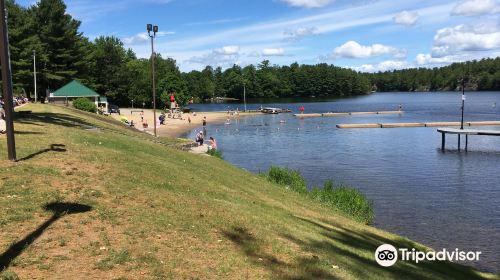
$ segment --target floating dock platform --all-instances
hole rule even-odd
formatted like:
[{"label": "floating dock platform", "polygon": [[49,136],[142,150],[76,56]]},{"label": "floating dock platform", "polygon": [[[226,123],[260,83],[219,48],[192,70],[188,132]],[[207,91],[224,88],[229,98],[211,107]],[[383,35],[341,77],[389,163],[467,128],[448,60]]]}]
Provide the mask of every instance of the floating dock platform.
[{"label": "floating dock platform", "polygon": [[342,112],[334,113],[336,112],[318,113],[297,114],[294,114],[295,117],[303,118],[310,117],[338,117],[343,116],[362,115],[366,115],[387,114],[401,114],[405,112],[403,111],[376,111],[372,112]]},{"label": "floating dock platform", "polygon": [[[366,124],[339,124],[335,127],[344,129],[349,128],[398,128],[421,127],[446,127],[461,126],[460,122],[414,122],[410,123],[388,123]],[[473,122],[464,122],[464,126],[500,126],[500,121],[475,121]]]},{"label": "floating dock platform", "polygon": [[[445,149],[446,138],[446,134],[454,134],[458,135],[458,150],[462,149],[461,148],[460,141],[461,143],[461,135],[465,135],[466,139],[465,146],[465,151],[469,150],[468,149],[468,142],[469,135],[490,136],[500,136],[500,130],[487,130],[467,129],[445,128],[440,128],[437,130],[442,136],[442,141],[441,148],[443,152]],[[489,123],[491,122],[486,122]]]}]

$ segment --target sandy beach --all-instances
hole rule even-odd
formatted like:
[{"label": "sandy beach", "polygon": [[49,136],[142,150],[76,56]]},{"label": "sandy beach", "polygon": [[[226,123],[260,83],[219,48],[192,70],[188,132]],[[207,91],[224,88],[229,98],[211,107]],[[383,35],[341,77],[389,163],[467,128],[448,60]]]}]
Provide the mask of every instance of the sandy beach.
[{"label": "sandy beach", "polygon": [[[167,117],[164,125],[160,125],[158,119],[161,112],[159,109],[156,114],[157,120],[157,135],[177,138],[183,134],[188,132],[198,127],[202,127],[202,119],[206,116],[207,124],[220,123],[224,123],[228,119],[231,121],[237,118],[254,115],[261,114],[260,112],[239,112],[239,114],[230,115],[226,112],[206,112],[186,113],[182,114],[182,119],[177,118],[173,119]],[[137,129],[143,131],[153,133],[154,128],[153,127],[154,123],[153,110],[149,109],[142,109],[120,108],[121,115],[116,114],[112,114],[112,117],[118,120],[125,116],[129,121],[133,121]],[[143,128],[141,124],[141,111],[143,111],[143,122],[148,124],[148,128]],[[191,120],[191,122],[188,121],[188,116]]]}]

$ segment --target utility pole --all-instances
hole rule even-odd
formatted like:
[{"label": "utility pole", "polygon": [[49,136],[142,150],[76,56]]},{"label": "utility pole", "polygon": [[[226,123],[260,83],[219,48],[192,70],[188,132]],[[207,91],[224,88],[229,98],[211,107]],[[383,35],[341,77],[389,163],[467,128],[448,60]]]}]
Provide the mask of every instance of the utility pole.
[{"label": "utility pole", "polygon": [[466,96],[465,95],[465,75],[462,79],[462,99],[461,116],[461,129],[465,128],[464,127],[464,108]]},{"label": "utility pole", "polygon": [[37,51],[33,50],[34,72],[34,89],[35,99],[35,103],[37,103],[37,81],[36,64],[36,52]]},{"label": "utility pole", "polygon": [[[151,39],[151,50],[152,54],[151,55],[152,73],[152,77],[153,97],[153,106],[154,126],[154,136],[156,137],[157,135],[156,122],[157,122],[156,117],[156,97],[155,76],[155,62],[154,43],[154,39],[158,30],[158,26],[154,26],[151,24],[147,24],[147,28],[148,34]],[[153,34],[150,33],[152,32]]]},{"label": "utility pole", "polygon": [[7,139],[8,159],[12,161],[16,161],[16,154],[13,119],[13,107],[12,84],[11,67],[9,53],[9,48],[8,33],[6,13],[5,4],[5,0],[0,0],[0,41],[1,39],[0,48],[0,57],[2,72],[3,90],[3,94],[5,110],[5,115]]},{"label": "utility pole", "polygon": [[248,111],[247,110],[246,101],[246,87],[245,82],[243,83],[244,87],[244,94],[243,92],[244,96],[244,112]]}]

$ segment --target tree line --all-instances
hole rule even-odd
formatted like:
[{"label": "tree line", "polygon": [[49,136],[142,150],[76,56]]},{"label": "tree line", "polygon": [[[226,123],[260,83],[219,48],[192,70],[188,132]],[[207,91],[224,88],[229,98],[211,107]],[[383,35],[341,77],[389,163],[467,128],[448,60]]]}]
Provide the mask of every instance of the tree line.
[{"label": "tree line", "polygon": [[500,57],[495,58],[486,58],[478,61],[476,60],[463,63],[456,63],[443,67],[430,69],[426,68],[410,69],[382,72],[370,74],[364,74],[370,81],[374,90],[381,91],[450,91],[461,90],[463,80],[466,90],[479,91],[496,91],[500,90]]},{"label": "tree line", "polygon": [[[33,54],[36,53],[37,83],[37,93],[43,98],[72,80],[76,79],[118,104],[130,105],[133,99],[134,104],[150,106],[152,99],[150,59],[137,58],[132,49],[125,49],[123,42],[118,38],[111,36],[103,36],[91,41],[79,31],[81,22],[66,14],[66,6],[62,0],[42,0],[27,8],[18,4],[13,0],[7,0],[9,36],[14,89],[15,94],[33,97]],[[244,86],[248,98],[258,97],[329,96],[340,96],[364,94],[370,91],[370,84],[367,78],[351,70],[323,64],[313,66],[294,64],[287,66],[272,65],[266,60],[256,66],[250,65],[243,68],[237,65],[225,70],[208,66],[204,70],[181,73],[175,60],[156,54],[155,59],[157,94],[159,103],[166,102],[170,94],[175,93],[177,100],[183,103],[192,99],[200,101],[216,97],[242,98]]]},{"label": "tree line", "polygon": [[[66,6],[62,0],[41,0],[29,7],[24,7],[11,0],[7,0],[9,36],[14,89],[15,94],[34,97],[33,78],[33,54],[36,53],[37,83],[37,92],[40,97],[44,97],[73,80],[78,80],[119,105],[130,105],[132,101],[138,106],[150,107],[152,103],[152,80],[150,59],[137,58],[135,53],[130,49],[126,49],[120,39],[113,36],[102,36],[91,41],[79,30],[81,22],[71,17],[66,11]],[[241,99],[245,88],[247,98],[316,97],[336,97],[366,94],[375,89],[379,91],[452,90],[457,88],[457,81],[463,73],[463,65],[454,64],[447,67],[430,69],[413,69],[371,74],[361,73],[327,64],[307,65],[292,64],[288,66],[272,65],[267,59],[258,64],[241,67],[237,65],[224,70],[220,67],[215,68],[208,66],[201,71],[181,72],[175,60],[155,54],[157,104],[165,105],[170,94],[174,93],[178,101],[183,104],[190,100],[201,101],[216,97],[227,97]],[[500,60],[497,58],[471,62],[466,65],[470,75],[468,82],[469,87],[479,90],[500,90]]]}]

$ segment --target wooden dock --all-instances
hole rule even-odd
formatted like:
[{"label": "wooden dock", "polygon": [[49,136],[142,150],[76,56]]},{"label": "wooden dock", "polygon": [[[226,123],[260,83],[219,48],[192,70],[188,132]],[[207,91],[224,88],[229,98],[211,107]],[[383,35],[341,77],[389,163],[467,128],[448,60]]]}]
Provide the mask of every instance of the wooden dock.
[{"label": "wooden dock", "polygon": [[376,111],[372,112],[340,112],[334,113],[336,112],[318,113],[297,114],[294,114],[295,117],[303,118],[312,117],[336,117],[345,116],[362,115],[366,115],[387,114],[401,114],[405,112],[403,111]]},{"label": "wooden dock", "polygon": [[[457,127],[461,126],[461,122],[413,122],[411,123],[379,123],[373,124],[375,123],[369,124],[339,124],[335,126],[338,128],[344,129],[351,128],[399,128],[422,127],[450,127],[457,126]],[[476,121],[474,122],[465,122],[463,126],[500,126],[500,121]]]},{"label": "wooden dock", "polygon": [[468,147],[468,136],[471,135],[493,136],[500,136],[500,130],[487,130],[467,129],[445,128],[440,128],[437,130],[442,136],[442,141],[441,148],[443,152],[445,149],[446,138],[446,134],[454,134],[458,135],[458,150],[462,149],[461,148],[461,135],[465,135],[466,139],[465,147],[465,151],[467,151]]}]

